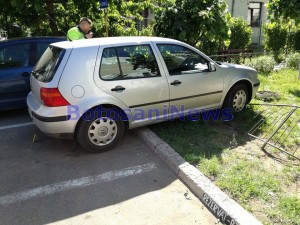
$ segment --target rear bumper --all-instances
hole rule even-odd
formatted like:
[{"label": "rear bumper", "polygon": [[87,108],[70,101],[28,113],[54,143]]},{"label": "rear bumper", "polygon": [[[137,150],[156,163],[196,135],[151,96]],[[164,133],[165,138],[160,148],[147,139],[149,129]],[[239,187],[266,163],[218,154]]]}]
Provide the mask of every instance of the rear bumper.
[{"label": "rear bumper", "polygon": [[38,113],[32,112],[31,111],[32,117],[36,117],[35,118],[42,122],[49,122],[47,123],[54,122],[62,122],[67,121],[71,118],[70,117],[69,115],[60,116],[52,117],[46,117],[36,114]]},{"label": "rear bumper", "polygon": [[41,131],[50,136],[61,138],[73,138],[75,130],[76,125],[78,121],[73,119],[71,121],[69,115],[67,115],[68,110],[66,106],[60,107],[47,107],[43,105],[36,102],[30,92],[27,97],[27,104],[29,113],[34,123]]}]

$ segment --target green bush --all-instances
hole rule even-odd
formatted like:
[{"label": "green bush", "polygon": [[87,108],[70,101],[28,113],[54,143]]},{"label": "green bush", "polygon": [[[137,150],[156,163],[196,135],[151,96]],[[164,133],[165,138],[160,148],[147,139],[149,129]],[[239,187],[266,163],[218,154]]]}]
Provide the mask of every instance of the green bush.
[{"label": "green bush", "polygon": [[300,50],[300,25],[296,25],[292,22],[289,22],[287,25],[288,34],[287,37],[286,47],[286,52],[292,52],[296,50]]},{"label": "green bush", "polygon": [[264,25],[264,29],[265,45],[266,49],[272,52],[276,61],[279,62],[279,54],[283,51],[287,41],[288,33],[287,25],[282,24],[278,23],[267,23]]},{"label": "green bush", "polygon": [[273,71],[275,64],[276,63],[273,57],[269,56],[259,56],[261,57],[253,58],[251,62],[247,62],[246,65],[251,67],[255,69],[259,72],[264,73],[271,73],[269,72]]},{"label": "green bush", "polygon": [[300,50],[300,28],[295,34],[295,40],[294,49],[296,50]]},{"label": "green bush", "polygon": [[231,23],[230,21],[229,27],[231,31],[230,42],[229,49],[243,49],[247,47],[251,42],[252,30],[248,24],[248,22],[242,18],[236,17],[238,18],[232,18]]},{"label": "green bush", "polygon": [[289,57],[286,58],[286,62],[288,67],[293,69],[297,69],[299,68],[300,60],[300,53],[293,53],[287,56]]}]

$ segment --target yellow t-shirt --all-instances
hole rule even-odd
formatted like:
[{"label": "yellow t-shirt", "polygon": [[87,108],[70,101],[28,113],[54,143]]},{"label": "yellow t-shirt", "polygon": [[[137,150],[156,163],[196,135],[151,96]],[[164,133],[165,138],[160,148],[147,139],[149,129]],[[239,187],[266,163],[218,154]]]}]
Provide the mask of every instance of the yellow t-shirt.
[{"label": "yellow t-shirt", "polygon": [[68,40],[72,41],[74,40],[85,39],[84,33],[77,27],[72,27],[74,28],[69,29],[67,35]]}]

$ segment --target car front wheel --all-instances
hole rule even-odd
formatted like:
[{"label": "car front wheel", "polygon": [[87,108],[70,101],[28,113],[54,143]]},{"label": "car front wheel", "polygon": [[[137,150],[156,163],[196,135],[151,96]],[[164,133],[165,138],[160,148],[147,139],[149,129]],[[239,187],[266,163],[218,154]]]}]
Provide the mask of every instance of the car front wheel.
[{"label": "car front wheel", "polygon": [[245,107],[247,103],[249,97],[248,94],[248,89],[246,85],[244,84],[235,84],[237,85],[233,86],[227,95],[224,102],[223,107],[224,108],[231,108],[235,114],[243,110]]},{"label": "car front wheel", "polygon": [[116,110],[112,111],[115,112],[111,114],[112,110],[104,109],[100,113],[95,110],[91,110],[86,114],[84,115],[79,124],[76,137],[77,140],[83,148],[90,152],[97,153],[107,151],[113,148],[113,147],[124,134],[124,124],[119,115],[118,111]]}]

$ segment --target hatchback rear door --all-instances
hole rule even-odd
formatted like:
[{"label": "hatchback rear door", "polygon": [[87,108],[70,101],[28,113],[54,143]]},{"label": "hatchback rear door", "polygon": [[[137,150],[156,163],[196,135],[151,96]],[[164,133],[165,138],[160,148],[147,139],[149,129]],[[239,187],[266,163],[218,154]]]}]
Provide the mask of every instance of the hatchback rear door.
[{"label": "hatchback rear door", "polygon": [[[67,61],[68,56],[64,58],[65,54],[69,54],[70,54],[70,51],[67,53],[65,49],[59,48],[53,46],[49,46],[42,56],[33,69],[32,73],[31,80],[30,79],[32,93],[35,101],[39,104],[41,104],[41,98],[40,94],[41,90],[42,87],[46,87],[57,88],[58,86],[59,81],[60,77],[59,75],[61,74],[65,64],[65,61],[61,67],[60,65],[63,60]],[[55,74],[60,74],[56,77]]]}]

